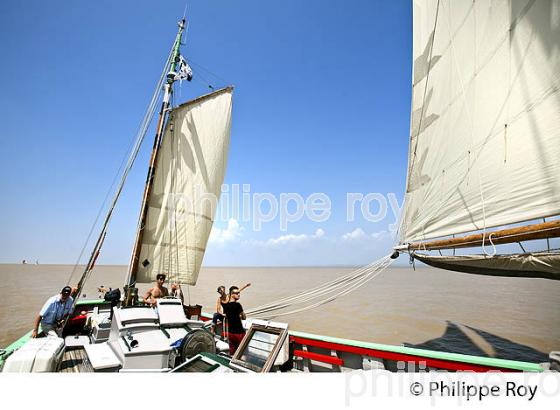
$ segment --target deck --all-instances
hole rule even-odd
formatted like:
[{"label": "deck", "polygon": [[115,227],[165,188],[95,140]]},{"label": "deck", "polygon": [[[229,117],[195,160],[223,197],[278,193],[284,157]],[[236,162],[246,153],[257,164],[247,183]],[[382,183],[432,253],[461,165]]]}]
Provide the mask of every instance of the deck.
[{"label": "deck", "polygon": [[87,357],[86,351],[82,348],[77,348],[79,349],[65,350],[61,365],[60,372],[69,373],[74,373],[93,372],[93,369]]}]

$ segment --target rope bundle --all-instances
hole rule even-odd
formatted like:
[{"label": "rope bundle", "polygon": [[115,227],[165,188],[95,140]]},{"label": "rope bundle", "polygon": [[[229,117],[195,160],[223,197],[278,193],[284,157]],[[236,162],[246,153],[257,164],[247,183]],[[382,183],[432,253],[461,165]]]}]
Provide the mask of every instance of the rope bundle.
[{"label": "rope bundle", "polygon": [[377,276],[392,264],[393,259],[388,255],[370,264],[353,271],[348,274],[334,280],[295,295],[288,297],[282,298],[276,301],[253,308],[246,311],[247,315],[255,318],[266,319],[294,314],[315,308],[330,302],[351,292],[357,289]]}]

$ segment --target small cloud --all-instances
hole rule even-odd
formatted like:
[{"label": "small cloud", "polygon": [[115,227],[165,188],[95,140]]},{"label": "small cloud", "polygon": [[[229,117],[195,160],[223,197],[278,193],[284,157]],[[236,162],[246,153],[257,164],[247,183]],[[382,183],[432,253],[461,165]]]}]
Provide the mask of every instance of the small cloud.
[{"label": "small cloud", "polygon": [[367,236],[364,231],[360,228],[357,228],[353,231],[342,235],[343,240],[356,240],[364,238]]},{"label": "small cloud", "polygon": [[309,238],[308,235],[304,234],[297,235],[291,234],[287,235],[283,235],[279,237],[275,238],[271,238],[266,241],[266,244],[269,245],[276,246],[291,243],[300,243],[307,240]]},{"label": "small cloud", "polygon": [[320,228],[315,231],[313,235],[302,234],[296,235],[293,234],[285,235],[275,238],[271,238],[267,240],[265,244],[269,246],[273,246],[273,247],[282,245],[298,243],[298,244],[310,241],[311,240],[321,238],[325,236],[325,231]]},{"label": "small cloud", "polygon": [[212,229],[209,240],[212,243],[221,243],[230,242],[236,239],[241,236],[241,232],[243,231],[243,227],[241,227],[236,219],[230,218],[228,222],[227,228],[221,229],[214,227]]}]

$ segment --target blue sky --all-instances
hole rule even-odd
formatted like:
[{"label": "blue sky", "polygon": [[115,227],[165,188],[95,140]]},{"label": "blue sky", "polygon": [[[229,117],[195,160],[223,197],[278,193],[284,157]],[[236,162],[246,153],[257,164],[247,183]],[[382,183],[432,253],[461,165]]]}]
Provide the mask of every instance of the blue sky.
[{"label": "blue sky", "polygon": [[[318,191],[328,195],[333,205],[329,220],[318,223],[305,218],[281,230],[278,219],[264,224],[259,232],[251,224],[224,216],[217,219],[204,264],[209,265],[349,265],[367,263],[390,251],[392,240],[388,231],[395,218],[392,213],[375,224],[359,216],[352,223],[346,219],[346,193],[392,193],[401,204],[406,174],[410,101],[412,25],[411,1],[252,1],[192,0],[188,2],[188,36],[182,53],[193,62],[194,80],[177,89],[175,99],[178,103],[208,92],[208,82],[215,86],[235,85],[231,148],[225,184],[250,184],[251,192],[298,193],[304,197]],[[0,217],[0,263],[39,259],[43,263],[74,263],[141,118],[174,37],[185,1],[36,1],[20,2],[12,0],[0,4],[0,38],[2,45],[0,109],[2,158]],[[151,141],[143,148],[118,207],[99,263],[127,264],[133,242]]]}]

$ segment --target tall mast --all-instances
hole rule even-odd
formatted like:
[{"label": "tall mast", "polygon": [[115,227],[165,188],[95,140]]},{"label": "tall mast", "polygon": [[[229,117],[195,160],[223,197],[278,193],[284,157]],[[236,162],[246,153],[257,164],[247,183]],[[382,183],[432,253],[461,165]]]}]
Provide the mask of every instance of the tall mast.
[{"label": "tall mast", "polygon": [[169,108],[171,95],[173,91],[173,83],[175,79],[176,70],[179,62],[181,40],[185,25],[184,17],[178,24],[179,28],[172,51],[170,71],[167,76],[167,81],[164,87],[164,93],[155,135],[152,153],[150,159],[148,173],[146,181],[140,213],[136,238],[129,267],[127,284],[129,288],[135,284],[138,269],[141,245],[143,237],[148,207],[148,199],[151,193],[158,159],[158,154],[163,135],[165,121]]}]

